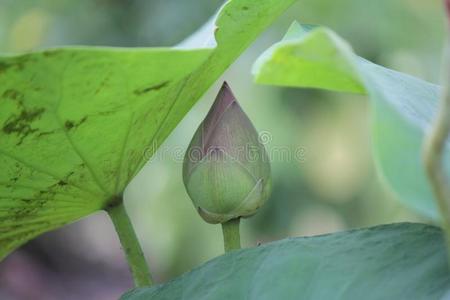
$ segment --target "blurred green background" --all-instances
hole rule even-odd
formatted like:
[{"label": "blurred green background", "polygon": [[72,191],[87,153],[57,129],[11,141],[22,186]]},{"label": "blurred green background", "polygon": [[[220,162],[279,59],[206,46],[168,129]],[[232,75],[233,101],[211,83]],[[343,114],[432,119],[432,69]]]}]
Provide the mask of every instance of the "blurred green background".
[{"label": "blurred green background", "polygon": [[[241,56],[205,95],[179,125],[153,158],[130,184],[125,193],[126,204],[156,280],[163,282],[183,273],[223,252],[220,226],[205,224],[197,214],[183,187],[181,176],[182,156],[195,130],[206,114],[222,81],[227,79],[244,109],[259,131],[264,132],[267,142],[266,146],[272,159],[273,193],[266,206],[254,217],[244,220],[242,226],[243,244],[248,247],[292,236],[306,236],[383,223],[406,221],[428,222],[399,203],[377,172],[371,153],[369,102],[365,97],[312,90],[303,90],[254,85],[250,71],[252,63],[268,46],[279,40],[293,20],[329,26],[350,42],[358,54],[372,61],[438,83],[444,25],[441,1],[393,0],[300,0],[293,6]],[[0,52],[12,53],[63,45],[101,45],[134,47],[175,45],[191,34],[212,16],[223,2],[218,0],[77,0],[0,0]],[[117,238],[105,213],[98,213],[57,231],[48,233],[29,243],[0,263],[0,299],[114,299],[133,286]]]}]

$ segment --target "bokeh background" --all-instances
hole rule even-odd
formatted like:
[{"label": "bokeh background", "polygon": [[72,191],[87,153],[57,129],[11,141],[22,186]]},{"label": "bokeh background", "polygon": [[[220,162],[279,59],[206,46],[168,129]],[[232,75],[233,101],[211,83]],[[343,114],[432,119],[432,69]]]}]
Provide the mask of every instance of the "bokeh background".
[{"label": "bokeh background", "polygon": [[[403,221],[429,222],[401,205],[377,171],[370,150],[370,106],[366,97],[313,90],[304,90],[255,85],[250,72],[252,64],[261,52],[280,39],[293,20],[329,26],[350,42],[358,54],[375,62],[438,83],[444,27],[442,1],[392,0],[300,0],[293,6],[242,55],[204,96],[171,134],[158,153],[131,183],[125,193],[126,204],[156,281],[163,282],[183,273],[223,252],[220,226],[206,224],[198,216],[183,187],[181,173],[183,152],[197,127],[207,112],[222,81],[227,80],[256,128],[267,135],[267,148],[272,155],[273,194],[265,207],[255,216],[242,222],[243,244],[248,247],[292,236],[307,236],[384,223]],[[153,46],[172,46],[185,39],[211,17],[223,2],[216,0],[0,0],[0,52],[12,53],[63,45]],[[133,285],[113,227],[105,213],[98,213],[58,230],[46,234],[27,244],[0,263],[0,299],[22,300],[27,299],[116,299]],[[276,153],[278,148],[302,154],[290,158]]]}]

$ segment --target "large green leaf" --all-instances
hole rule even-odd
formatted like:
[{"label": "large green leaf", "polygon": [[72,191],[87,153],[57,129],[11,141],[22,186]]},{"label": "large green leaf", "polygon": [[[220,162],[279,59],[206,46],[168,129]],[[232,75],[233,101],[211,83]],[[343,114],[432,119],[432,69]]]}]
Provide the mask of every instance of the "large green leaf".
[{"label": "large green leaf", "polygon": [[39,234],[80,218],[109,205],[123,190],[148,158],[148,154],[152,154],[204,92],[257,36],[265,28],[294,0],[269,0],[263,1],[231,0],[222,8],[215,22],[216,27],[214,32],[216,44],[214,48],[183,49],[171,48],[146,48],[138,49],[81,47],[59,48],[20,55],[4,55],[0,57],[0,160],[2,169],[0,176],[0,259],[21,244]]},{"label": "large green leaf", "polygon": [[255,248],[235,251],[214,259],[186,274],[166,284],[148,288],[136,289],[123,296],[122,300],[173,300],[180,299],[213,300],[232,299],[265,300],[280,299],[337,300],[366,299],[427,300],[440,299],[450,287],[450,276],[446,263],[446,253],[440,229],[422,224],[400,223],[313,237],[286,239]]},{"label": "large green leaf", "polygon": [[[438,212],[426,177],[421,158],[421,150],[424,136],[437,109],[439,90],[438,86],[410,76],[374,64],[355,55],[349,45],[333,32],[325,28],[302,27],[295,22],[283,40],[270,48],[259,57],[253,68],[255,79],[258,83],[286,86],[309,87],[356,93],[367,93],[370,97],[374,115],[372,119],[373,127],[373,146],[375,158],[381,174],[403,201],[428,217],[438,218]],[[450,170],[450,161],[447,157],[447,164]]]}]

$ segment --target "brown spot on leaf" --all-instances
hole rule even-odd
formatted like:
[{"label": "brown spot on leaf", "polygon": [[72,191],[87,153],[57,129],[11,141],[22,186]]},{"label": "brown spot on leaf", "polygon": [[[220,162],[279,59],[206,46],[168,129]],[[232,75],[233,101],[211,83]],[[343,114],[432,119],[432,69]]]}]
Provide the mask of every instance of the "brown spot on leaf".
[{"label": "brown spot on leaf", "polygon": [[67,130],[73,129],[72,128],[76,125],[74,125],[73,121],[68,120],[64,123],[66,124],[64,125]]},{"label": "brown spot on leaf", "polygon": [[23,99],[23,94],[20,92],[14,89],[7,89],[2,95],[3,98],[7,98],[9,99],[22,101]]},{"label": "brown spot on leaf", "polygon": [[136,89],[134,92],[135,95],[141,95],[147,93],[151,91],[156,91],[161,89],[168,85],[171,82],[169,81],[165,81],[158,84],[152,86],[140,89]]},{"label": "brown spot on leaf", "polygon": [[51,131],[40,132],[37,136],[40,137],[47,135],[53,134],[55,131],[53,130]]},{"label": "brown spot on leaf", "polygon": [[0,62],[0,74],[5,72],[9,69],[14,67],[20,70],[24,69],[24,65],[31,59],[29,55],[23,55],[25,56],[16,57],[14,60],[16,61],[12,61],[4,62],[6,61]]},{"label": "brown spot on leaf", "polygon": [[64,186],[68,184],[66,181],[62,180],[58,181],[57,185],[60,186]]},{"label": "brown spot on leaf", "polygon": [[2,73],[9,69],[12,65],[10,63],[0,62],[0,73]]},{"label": "brown spot on leaf", "polygon": [[37,215],[47,204],[50,200],[54,198],[55,193],[52,190],[52,186],[47,190],[41,190],[37,192],[30,198],[22,198],[21,201],[26,205],[24,206],[14,207],[9,209],[9,215],[10,213],[9,219],[17,221],[24,220],[28,220],[33,217]]},{"label": "brown spot on leaf", "polygon": [[16,134],[20,139],[16,145],[20,145],[23,141],[28,135],[39,130],[31,127],[31,123],[40,117],[44,112],[46,108],[35,108],[33,109],[23,109],[19,115],[12,115],[8,118],[4,124],[2,129],[4,133],[9,134]]},{"label": "brown spot on leaf", "polygon": [[64,127],[68,130],[70,130],[78,127],[82,124],[87,120],[87,116],[85,116],[77,122],[70,120],[66,120],[64,124]]},{"label": "brown spot on leaf", "polygon": [[52,50],[45,50],[47,51],[42,52],[43,56],[47,57],[51,57],[57,55],[58,53],[58,51]]}]

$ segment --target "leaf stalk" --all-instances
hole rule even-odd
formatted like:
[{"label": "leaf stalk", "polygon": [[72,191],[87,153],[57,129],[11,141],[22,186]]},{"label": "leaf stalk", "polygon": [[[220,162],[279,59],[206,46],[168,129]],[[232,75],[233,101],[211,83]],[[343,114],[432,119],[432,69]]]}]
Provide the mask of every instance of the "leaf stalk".
[{"label": "leaf stalk", "polygon": [[227,253],[233,250],[236,250],[241,248],[240,239],[240,218],[235,218],[221,224],[222,225],[222,229],[224,241],[224,247],[225,253]]},{"label": "leaf stalk", "polygon": [[128,215],[125,209],[122,197],[115,205],[111,206],[106,209],[113,223],[121,244],[132,275],[135,287],[151,286],[153,283],[144,254],[138,240]]},{"label": "leaf stalk", "polygon": [[448,174],[446,173],[444,160],[447,141],[450,131],[450,95],[449,91],[450,69],[450,39],[444,49],[443,62],[442,83],[442,92],[438,111],[430,132],[424,143],[424,163],[427,174],[441,214],[442,222],[445,233],[445,238],[449,262],[450,260],[450,191]]}]

